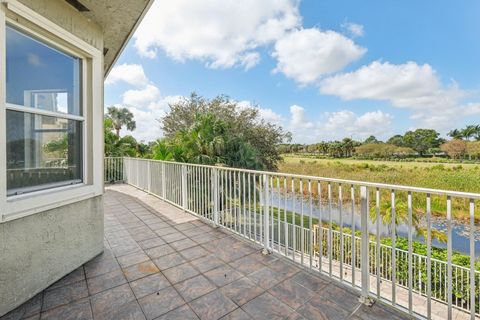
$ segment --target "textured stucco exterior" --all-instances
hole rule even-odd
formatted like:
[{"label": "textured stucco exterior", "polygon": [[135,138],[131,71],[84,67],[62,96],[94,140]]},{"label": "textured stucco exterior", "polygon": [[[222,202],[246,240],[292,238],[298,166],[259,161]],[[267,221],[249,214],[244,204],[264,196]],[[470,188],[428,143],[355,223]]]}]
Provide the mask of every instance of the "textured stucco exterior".
[{"label": "textured stucco exterior", "polygon": [[63,0],[17,0],[27,6],[98,49],[105,48],[104,55],[104,73],[108,72],[131,35],[133,31],[152,2],[152,0],[81,0],[80,2],[91,11],[80,12]]},{"label": "textured stucco exterior", "polygon": [[93,198],[0,224],[0,316],[16,307],[95,256],[103,251],[103,195]]},{"label": "textured stucco exterior", "polygon": [[[46,288],[53,283],[88,261],[103,251],[103,195],[92,196],[88,198],[52,209],[36,213],[20,218],[0,223],[0,316],[15,308]],[[19,2],[97,49],[103,53],[103,31],[100,25],[83,15],[63,0],[19,0]],[[91,119],[91,123],[97,119],[103,124],[103,104],[94,103],[94,111],[95,119]],[[27,26],[31,23],[7,11],[5,15]],[[92,74],[103,75],[103,64],[99,63]],[[94,132],[94,136],[101,136],[104,131]],[[87,139],[86,143],[92,145],[91,141]],[[98,91],[103,95],[103,89]],[[102,149],[95,146],[96,150]],[[99,86],[103,85],[98,81]]]},{"label": "textured stucco exterior", "polygon": [[[5,205],[19,210],[22,214],[28,211],[29,215],[20,215],[14,218],[0,221],[0,316],[13,309],[64,276],[88,261],[103,251],[104,222],[103,207],[103,79],[153,0],[80,0],[91,11],[81,12],[63,0],[0,0],[0,5],[9,8],[9,4],[18,10],[29,11],[25,16],[14,11],[0,10],[8,19],[15,20],[22,26],[35,28],[35,24],[40,22],[56,30],[61,27],[60,35],[74,35],[73,39],[66,39],[56,36],[74,46],[81,42],[81,46],[87,47],[91,62],[87,73],[92,75],[85,80],[85,107],[88,108],[85,144],[86,148],[85,159],[88,166],[84,178],[85,184],[83,193],[72,198],[66,199],[54,193],[47,194],[53,202],[46,204],[37,204],[34,196],[15,203],[1,199]],[[4,47],[0,46],[0,57],[4,59]],[[10,212],[8,208],[0,207],[0,213]],[[0,167],[5,169],[6,165],[0,158]],[[43,27],[47,32],[37,30],[40,34],[49,32],[48,27]],[[4,99],[3,93],[0,89],[0,100]],[[31,20],[33,15],[42,18]],[[0,134],[0,140],[5,139],[4,135]],[[4,141],[0,141],[0,146],[5,146]]]},{"label": "textured stucco exterior", "polygon": [[42,16],[53,22],[74,35],[91,45],[100,50],[103,50],[103,32],[100,26],[96,23],[88,19],[78,11],[66,2],[61,0],[17,0],[20,2]]}]

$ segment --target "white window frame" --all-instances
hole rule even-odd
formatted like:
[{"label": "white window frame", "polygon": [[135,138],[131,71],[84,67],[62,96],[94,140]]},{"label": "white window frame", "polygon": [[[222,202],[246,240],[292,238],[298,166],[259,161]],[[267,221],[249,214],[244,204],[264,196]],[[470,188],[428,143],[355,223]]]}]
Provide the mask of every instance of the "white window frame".
[{"label": "white window frame", "polygon": [[[0,210],[0,223],[23,217],[93,197],[103,194],[103,140],[97,137],[103,137],[103,57],[100,50],[94,47],[15,0],[0,1],[0,48]],[[40,40],[71,55],[82,59],[82,80],[81,104],[82,116],[64,115],[35,109],[35,114],[51,115],[62,118],[82,120],[83,168],[83,182],[76,184],[41,190],[18,195],[7,196],[6,176],[7,172],[6,161],[6,110],[18,110],[24,112],[30,112],[27,108],[6,103],[6,27],[7,23],[24,33]]]}]

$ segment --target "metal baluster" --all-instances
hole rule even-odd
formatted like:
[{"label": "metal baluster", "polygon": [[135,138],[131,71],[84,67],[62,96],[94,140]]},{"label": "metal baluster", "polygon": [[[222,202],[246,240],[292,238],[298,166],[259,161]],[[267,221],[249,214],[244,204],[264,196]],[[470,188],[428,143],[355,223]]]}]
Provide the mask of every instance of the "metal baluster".
[{"label": "metal baluster", "polygon": [[280,184],[280,180],[278,176],[277,176],[276,182],[277,180],[277,190],[278,196],[277,194],[278,199],[277,220],[277,232],[278,248],[278,252],[281,253],[281,241],[280,232],[281,212],[281,201]]},{"label": "metal baluster", "polygon": [[313,218],[312,220],[313,210],[312,195],[311,180],[308,180],[309,203],[309,264],[310,268],[312,268],[313,260]]},{"label": "metal baluster", "polygon": [[252,218],[251,195],[251,175],[249,171],[247,179],[248,183],[247,189],[248,187],[248,208],[249,226],[249,238],[252,239]]},{"label": "metal baluster", "polygon": [[253,182],[255,187],[253,195],[254,213],[254,227],[255,237],[255,241],[257,241],[257,234],[259,234],[257,231],[257,202],[256,195],[257,191],[256,184],[256,176],[257,175],[253,174],[253,178],[254,180]]},{"label": "metal baluster", "polygon": [[356,238],[355,231],[356,227],[355,216],[355,192],[354,185],[351,185],[351,203],[352,201],[351,208],[352,215],[351,218],[351,228],[352,236],[351,234],[352,241],[351,239],[352,245],[352,264],[351,262],[352,268],[352,284],[354,288],[356,285],[355,277],[356,269]]},{"label": "metal baluster", "polygon": [[381,280],[380,267],[381,263],[380,256],[381,249],[380,238],[380,221],[381,217],[380,212],[380,190],[377,186],[376,191],[376,198],[375,202],[376,218],[376,272],[377,274],[376,281],[377,299],[380,299],[381,293]]},{"label": "metal baluster", "polygon": [[269,210],[270,212],[269,205],[269,201],[270,196],[269,191],[269,179],[267,179],[267,175],[263,173],[264,191],[264,212],[263,216],[264,232],[264,245],[263,254],[268,254],[270,253],[269,246]]},{"label": "metal baluster", "polygon": [[259,200],[260,204],[259,221],[259,228],[260,242],[263,246],[264,241],[263,240],[264,235],[263,232],[264,208],[264,202],[265,200],[263,175],[259,175]]},{"label": "metal baluster", "polygon": [[247,237],[246,226],[246,187],[246,183],[245,172],[243,172],[242,178],[243,184],[242,182],[243,198],[243,223],[242,221],[243,229],[243,236]]},{"label": "metal baluster", "polygon": [[293,206],[292,223],[292,245],[293,243],[292,257],[293,261],[295,261],[296,249],[296,213],[295,209],[296,205],[295,184],[295,180],[292,176],[291,185],[292,193],[292,197],[293,201],[292,202]]},{"label": "metal baluster", "polygon": [[452,319],[452,262],[451,264],[452,256],[452,224],[451,201],[451,197],[447,195],[447,292],[447,299],[448,305],[447,316],[449,320]]},{"label": "metal baluster", "polygon": [[236,172],[233,172],[233,211],[234,231],[237,232],[238,232],[237,215],[237,203],[236,205],[237,195]]},{"label": "metal baluster", "polygon": [[288,230],[287,211],[287,198],[288,194],[287,183],[287,179],[285,176],[283,179],[283,185],[285,194],[284,195],[284,236],[285,252],[285,256],[288,257]]},{"label": "metal baluster", "polygon": [[300,183],[301,205],[301,219],[300,224],[301,240],[300,238],[301,244],[301,254],[300,259],[302,267],[304,263],[304,237],[304,194],[303,183],[303,179],[300,179]]},{"label": "metal baluster", "polygon": [[392,246],[392,260],[391,258],[392,264],[392,277],[391,275],[392,283],[392,303],[395,307],[396,303],[396,251],[395,253],[396,245],[396,223],[395,200],[395,190],[391,189],[391,216],[392,221],[391,222],[392,228],[391,232],[392,232],[391,238],[392,242],[391,248]]},{"label": "metal baluster", "polygon": [[413,232],[412,227],[413,229],[412,210],[412,195],[410,191],[408,193],[407,205],[408,207],[408,305],[409,313],[413,315],[412,307],[413,299],[412,294],[413,278],[412,280],[413,275],[412,270],[412,262],[413,256],[412,258],[413,250],[412,246],[413,238]]},{"label": "metal baluster", "polygon": [[273,252],[274,248],[274,225],[275,227],[274,220],[274,212],[273,195],[274,189],[273,180],[273,176],[270,176],[269,183],[270,184],[269,189],[270,194],[269,197],[269,204],[270,212],[269,210],[270,218],[269,226],[270,228],[269,232],[270,238],[270,247]]},{"label": "metal baluster", "polygon": [[323,210],[322,206],[321,185],[320,181],[318,181],[317,188],[318,188],[319,216],[319,237],[318,235],[319,243],[319,269],[322,274],[323,271],[323,260],[322,262],[323,254],[323,227],[322,214]]},{"label": "metal baluster", "polygon": [[473,199],[470,199],[469,205],[470,221],[470,275],[469,279],[470,285],[470,312],[471,320],[475,320],[475,304],[476,306],[475,297],[475,229],[476,231],[475,222],[474,211],[475,205]]},{"label": "metal baluster", "polygon": [[235,224],[234,205],[234,183],[232,170],[228,172],[229,186],[229,208],[230,226],[230,230],[235,231]]},{"label": "metal baluster", "polygon": [[328,240],[328,248],[329,268],[329,276],[332,277],[332,211],[332,195],[331,184],[332,183],[328,182],[328,217],[329,221]]},{"label": "metal baluster", "polygon": [[361,202],[361,294],[360,301],[365,304],[370,305],[372,303],[369,298],[369,286],[370,282],[369,269],[369,244],[368,221],[369,206],[368,201],[368,190],[366,186],[361,186],[360,192]]},{"label": "metal baluster", "polygon": [[340,281],[343,282],[343,273],[344,253],[343,230],[343,201],[342,186],[340,183],[338,187],[339,187],[338,192],[339,192],[338,199],[339,220],[340,228]]},{"label": "metal baluster", "polygon": [[[432,290],[431,263],[431,196],[427,192],[426,205],[426,212],[427,234],[427,319],[431,319],[431,294]],[[435,268],[435,277],[437,277],[437,268]],[[437,292],[437,288],[435,283],[435,292]]]}]

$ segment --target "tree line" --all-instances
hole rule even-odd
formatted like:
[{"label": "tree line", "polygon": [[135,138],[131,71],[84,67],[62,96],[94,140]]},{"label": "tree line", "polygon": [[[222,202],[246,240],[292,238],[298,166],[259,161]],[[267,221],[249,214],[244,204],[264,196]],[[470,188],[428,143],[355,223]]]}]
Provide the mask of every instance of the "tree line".
[{"label": "tree line", "polygon": [[291,135],[280,126],[267,122],[260,117],[258,108],[244,108],[234,101],[225,96],[219,96],[213,99],[206,99],[194,93],[189,97],[169,105],[170,112],[158,121],[164,133],[163,137],[147,144],[137,141],[131,136],[120,137],[119,132],[123,126],[130,130],[136,129],[132,114],[125,108],[109,107],[105,119],[105,155],[110,156],[137,156],[159,160],[215,165],[223,165],[233,167],[261,170],[276,170],[278,162],[282,159],[278,146],[291,139]]},{"label": "tree line", "polygon": [[312,144],[291,144],[291,134],[280,126],[267,122],[260,117],[258,108],[246,108],[225,96],[207,99],[194,93],[189,97],[170,104],[170,113],[158,120],[165,136],[149,143],[138,141],[131,135],[120,136],[121,129],[135,130],[136,124],[132,113],[125,107],[109,107],[105,115],[105,155],[113,157],[120,156],[144,157],[153,159],[226,166],[264,170],[276,170],[278,162],[282,160],[282,154],[308,154],[322,157],[343,158],[353,157],[363,159],[399,159],[432,156],[441,156],[456,159],[480,159],[480,125],[469,125],[462,129],[454,129],[448,133],[450,140],[443,139],[438,132],[432,129],[419,129],[408,131],[404,135],[397,134],[384,141],[379,140],[373,135],[361,142],[350,138],[333,141],[323,141]]},{"label": "tree line", "polygon": [[357,141],[350,138],[344,138],[343,140],[329,141],[323,141],[312,144],[283,144],[279,146],[280,152],[284,154],[294,153],[299,154],[312,154],[325,157],[342,158],[352,157],[366,159],[374,159],[407,158],[433,156],[442,156],[449,157],[453,159],[480,159],[480,125],[469,125],[462,129],[454,129],[447,134],[451,139],[447,140],[440,137],[440,133],[432,129],[419,129],[408,131],[403,135],[398,134],[391,137],[385,141],[378,140],[375,136],[371,136],[363,141]]}]

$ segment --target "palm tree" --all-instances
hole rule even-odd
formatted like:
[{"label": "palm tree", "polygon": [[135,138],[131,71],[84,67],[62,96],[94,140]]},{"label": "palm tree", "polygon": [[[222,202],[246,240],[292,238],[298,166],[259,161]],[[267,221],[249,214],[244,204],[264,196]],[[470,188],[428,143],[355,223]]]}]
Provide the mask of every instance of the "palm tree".
[{"label": "palm tree", "polygon": [[480,125],[475,125],[474,127],[474,131],[475,131],[473,135],[475,140],[478,141],[480,141]]},{"label": "palm tree", "polygon": [[462,131],[463,130],[455,129],[450,131],[446,134],[449,136],[454,139],[459,139],[459,140],[463,138],[463,134]]},{"label": "palm tree", "polygon": [[344,156],[348,157],[352,156],[354,148],[354,141],[350,138],[344,138],[342,142],[344,151]]},{"label": "palm tree", "polygon": [[469,139],[477,134],[477,126],[473,125],[467,125],[462,131],[462,133],[463,137],[467,140],[471,140]]},{"label": "palm tree", "polygon": [[124,107],[120,108],[113,106],[107,108],[107,117],[111,119],[113,127],[116,132],[117,137],[119,137],[121,128],[124,126],[126,126],[128,130],[133,131],[136,127],[136,122],[134,121],[134,117],[132,113],[128,109]]},{"label": "palm tree", "polygon": [[208,113],[209,114],[197,115],[195,121],[188,129],[179,133],[176,139],[179,146],[180,144],[185,152],[186,158],[190,161],[195,163],[210,164],[214,164],[223,162],[223,158],[225,146],[224,136],[225,130],[225,123],[219,119],[214,114]]},{"label": "palm tree", "polygon": [[157,160],[170,161],[174,158],[174,155],[171,149],[164,140],[162,140],[158,139],[154,144],[152,148],[153,159]]},{"label": "palm tree", "polygon": [[326,142],[323,141],[319,143],[319,147],[321,151],[321,152],[323,155],[327,155],[328,153],[329,148],[329,144]]},{"label": "palm tree", "polygon": [[[370,209],[370,218],[373,223],[376,223],[377,218],[379,218],[381,223],[388,228],[390,234],[392,231],[392,204],[389,200],[380,202],[379,211],[380,216],[377,217],[377,210],[375,206]],[[395,226],[408,225],[408,205],[406,201],[402,200],[398,200],[395,205]],[[420,213],[413,211],[412,214],[412,223],[411,227],[415,229],[417,235],[420,236],[427,237],[427,230],[421,223],[420,217]],[[447,240],[445,234],[437,230],[432,229],[431,234],[432,238],[436,239],[441,242],[446,242]]]}]

